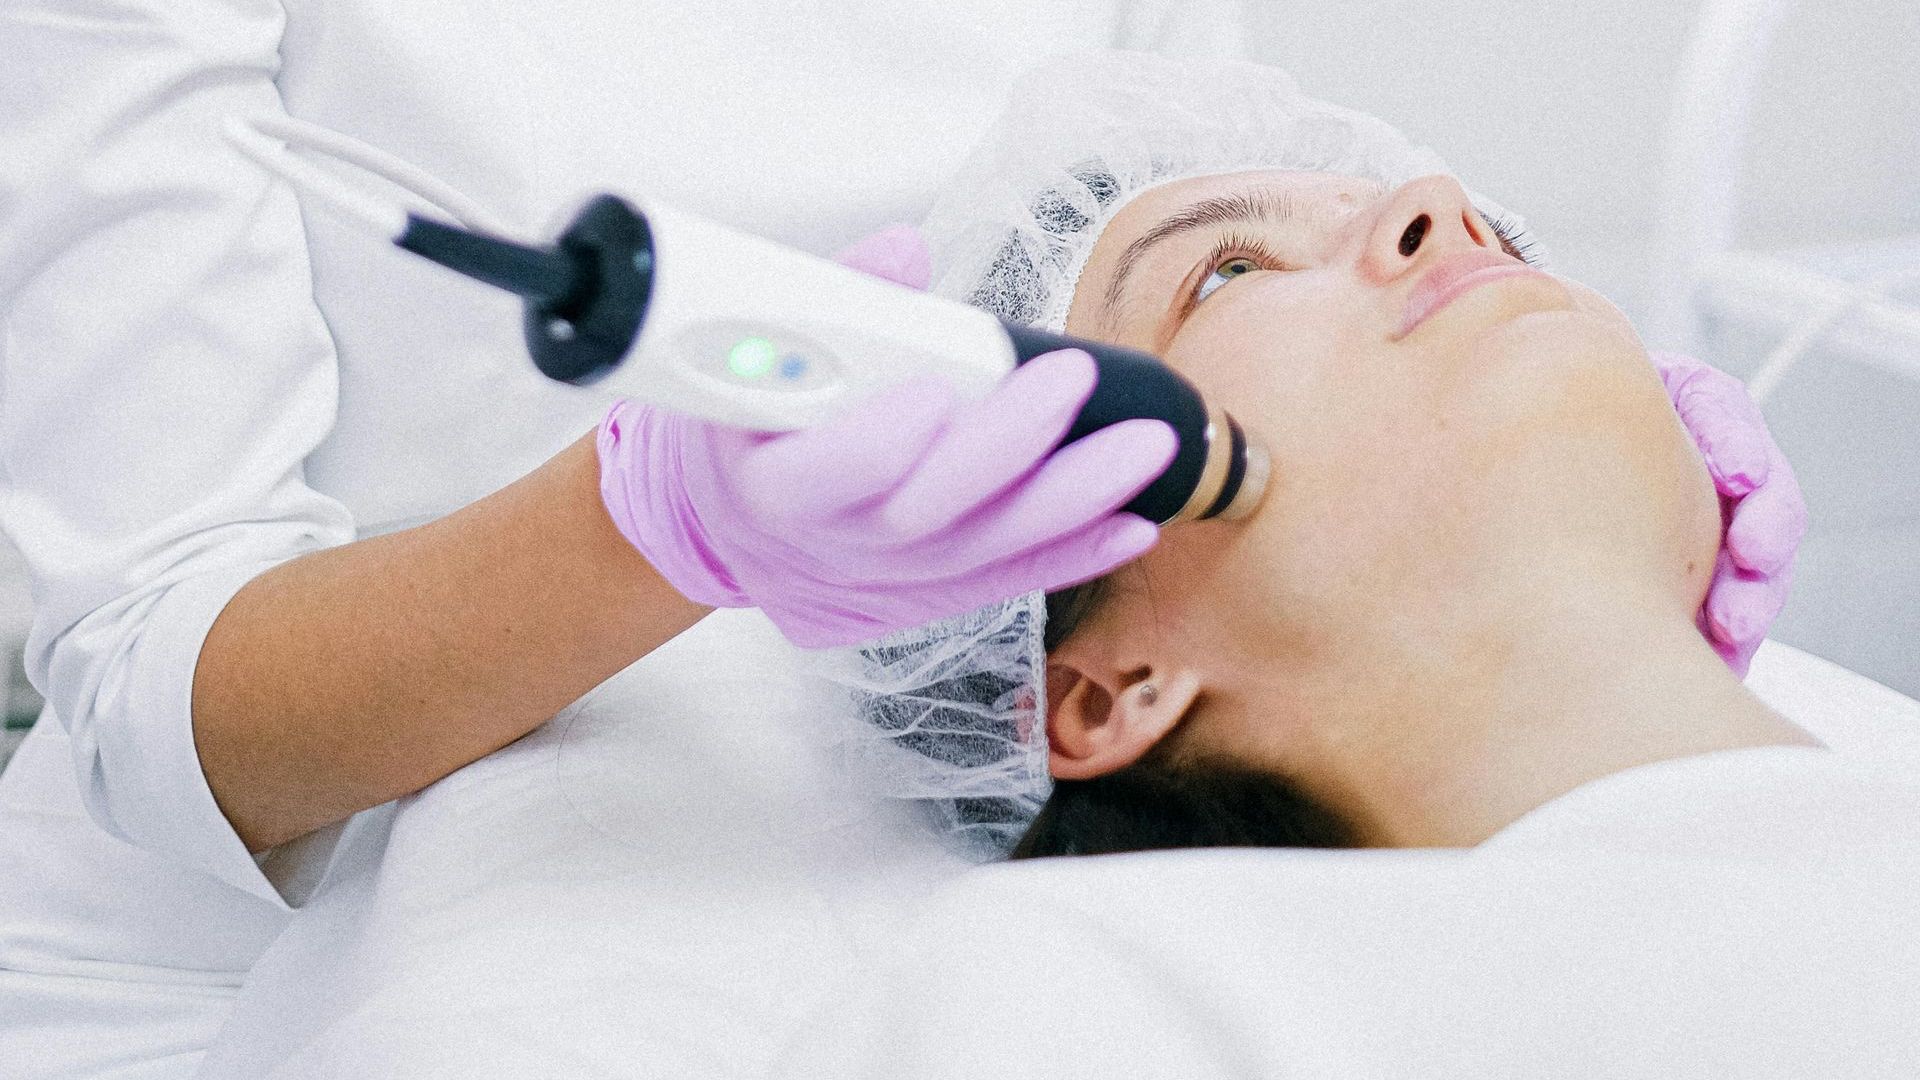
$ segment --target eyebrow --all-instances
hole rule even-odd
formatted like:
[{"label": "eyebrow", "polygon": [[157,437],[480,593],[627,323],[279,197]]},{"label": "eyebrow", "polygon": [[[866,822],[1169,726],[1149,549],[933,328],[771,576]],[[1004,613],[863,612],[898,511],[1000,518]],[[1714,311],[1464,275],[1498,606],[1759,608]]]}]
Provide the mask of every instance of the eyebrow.
[{"label": "eyebrow", "polygon": [[1169,239],[1203,228],[1231,224],[1282,224],[1293,219],[1298,211],[1293,194],[1264,189],[1240,192],[1200,200],[1169,216],[1129,244],[1123,253],[1105,291],[1102,321],[1110,326],[1131,275],[1150,250]]}]

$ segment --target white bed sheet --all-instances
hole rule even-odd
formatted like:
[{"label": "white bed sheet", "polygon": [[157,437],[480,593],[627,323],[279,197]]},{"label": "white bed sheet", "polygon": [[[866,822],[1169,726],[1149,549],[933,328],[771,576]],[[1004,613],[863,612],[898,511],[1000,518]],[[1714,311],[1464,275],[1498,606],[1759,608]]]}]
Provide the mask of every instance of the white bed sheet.
[{"label": "white bed sheet", "polygon": [[808,718],[817,715],[809,694],[826,692],[791,667],[791,653],[757,611],[720,611],[605,684],[538,731],[405,801],[354,820],[325,882],[256,966],[200,1075],[255,1080],[265,1077],[757,1076],[820,995],[918,898],[971,865],[939,846],[911,806],[853,790]]},{"label": "white bed sheet", "polygon": [[1902,1078],[1920,1075],[1920,923],[1911,888],[1920,860],[1756,860],[1395,853],[1304,854],[1225,850],[999,866],[973,873],[929,904],[886,961],[860,973],[851,993],[816,1016],[775,1074],[793,1080],[922,1080],[1150,1077],[1215,1080],[1273,1077],[1676,1078]]},{"label": "white bed sheet", "polygon": [[[202,1074],[210,1078],[560,1075],[801,1076],[871,1067],[873,1075],[991,1075],[975,1051],[996,1046],[1010,1075],[1092,1075],[1075,1064],[1103,1061],[1096,1032],[1131,1032],[1166,1053],[1164,1076],[1247,1076],[1319,1071],[1308,1048],[1254,1037],[1269,1030],[1329,1030],[1374,1015],[1409,1053],[1454,1030],[1483,1065],[1515,1025],[1563,1025],[1565,1045],[1621,1053],[1622,1031],[1652,1054],[1577,1072],[1654,1076],[1649,1063],[1693,1036],[1658,1019],[1667,1007],[1741,989],[1753,1001],[1834,1000],[1828,973],[1847,973],[1859,986],[1840,1037],[1881,1030],[1897,1005],[1904,1023],[1919,1005],[1913,917],[1884,901],[1908,866],[1860,866],[1827,876],[1696,860],[1507,858],[1507,868],[1462,878],[1455,856],[1421,853],[1192,852],[977,870],[939,848],[910,807],[866,795],[847,783],[804,723],[810,693],[756,614],[723,612],[616,679],[543,730],[401,804],[357,819],[325,886],[257,967]],[[1752,683],[1767,699],[1832,745],[1899,755],[1920,746],[1920,705],[1824,661],[1770,643],[1756,660]],[[1061,932],[1036,952],[1035,919],[1098,895],[1136,896],[1144,922]],[[1321,982],[1289,979],[1310,954],[1337,961],[1352,986],[1404,985],[1406,992],[1368,1013]],[[1084,1028],[1068,1057],[1038,1053],[1051,1024],[1112,999],[1123,1024]],[[1450,972],[1468,957],[1480,958],[1478,1026],[1438,1022],[1461,986]],[[1784,1005],[1721,1028],[1727,1054],[1782,1028]],[[1690,912],[1665,940],[1646,936],[1666,910]],[[1331,910],[1353,919],[1339,935],[1312,919]],[[913,1014],[934,1000],[971,1003],[965,1010]],[[1509,936],[1525,925],[1567,927],[1562,935]],[[1560,987],[1568,970],[1587,972],[1578,993]],[[1855,971],[1869,952],[1883,967]]]}]

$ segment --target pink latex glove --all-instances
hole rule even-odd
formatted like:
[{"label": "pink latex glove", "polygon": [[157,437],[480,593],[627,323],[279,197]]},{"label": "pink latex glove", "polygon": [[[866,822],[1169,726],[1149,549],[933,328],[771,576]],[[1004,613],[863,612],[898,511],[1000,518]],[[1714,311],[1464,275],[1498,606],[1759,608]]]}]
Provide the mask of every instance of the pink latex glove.
[{"label": "pink latex glove", "polygon": [[1738,379],[1683,354],[1654,352],[1651,356],[1681,419],[1701,451],[1721,499],[1726,526],[1722,549],[1697,623],[1710,642],[1734,671],[1744,679],[1753,655],[1786,602],[1793,559],[1807,526],[1807,509],[1793,470],[1772,438],[1759,411]]},{"label": "pink latex glove", "polygon": [[[986,399],[964,403],[944,380],[929,377],[895,386],[812,429],[778,434],[757,433],[694,420],[628,400],[613,407],[598,433],[602,499],[619,530],[680,593],[701,604],[760,607],[791,642],[807,648],[854,644],[1038,589],[1052,590],[1098,577],[1146,552],[1158,540],[1156,525],[1119,509],[1167,467],[1178,448],[1172,428],[1158,420],[1132,420],[1110,426],[1050,454],[1095,386],[1095,366],[1084,352],[1069,350],[1040,356],[1012,372]],[[928,276],[924,246],[912,229],[892,229],[843,252],[841,262],[922,289]]]}]

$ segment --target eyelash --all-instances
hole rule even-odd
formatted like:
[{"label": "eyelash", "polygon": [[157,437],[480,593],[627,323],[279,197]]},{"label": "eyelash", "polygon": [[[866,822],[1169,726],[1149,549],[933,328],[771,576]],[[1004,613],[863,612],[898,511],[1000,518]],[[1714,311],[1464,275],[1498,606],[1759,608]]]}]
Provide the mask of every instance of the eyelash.
[{"label": "eyelash", "polygon": [[1258,239],[1230,232],[1217,241],[1204,260],[1206,272],[1186,295],[1182,316],[1188,313],[1200,302],[1199,292],[1222,263],[1234,258],[1245,258],[1260,264],[1262,269],[1285,271],[1299,268],[1286,265],[1268,246]]},{"label": "eyelash", "polygon": [[1499,217],[1485,217],[1486,222],[1499,239],[1506,253],[1530,265],[1536,262],[1534,252],[1536,245],[1530,235],[1514,217],[1504,215]]},{"label": "eyelash", "polygon": [[[1182,318],[1200,303],[1199,291],[1223,263],[1233,258],[1246,258],[1262,265],[1262,269],[1282,271],[1299,268],[1286,265],[1267,245],[1256,238],[1231,233],[1222,237],[1209,252],[1203,264],[1208,270],[1187,294],[1181,314]],[[1521,224],[1511,216],[1488,217],[1482,215],[1506,253],[1530,265],[1536,261],[1533,254],[1536,244]]]}]

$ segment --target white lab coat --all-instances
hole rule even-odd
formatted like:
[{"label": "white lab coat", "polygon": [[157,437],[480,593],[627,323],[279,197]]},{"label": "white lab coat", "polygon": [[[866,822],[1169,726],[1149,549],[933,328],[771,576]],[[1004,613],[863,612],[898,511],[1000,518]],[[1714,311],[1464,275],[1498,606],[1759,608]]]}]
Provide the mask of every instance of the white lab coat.
[{"label": "white lab coat", "polygon": [[[606,405],[597,395],[542,382],[520,352],[516,302],[397,253],[303,204],[228,148],[218,132],[224,115],[281,110],[349,133],[418,163],[512,220],[545,226],[592,188],[626,187],[823,253],[886,221],[918,220],[939,181],[992,116],[1008,75],[1051,52],[1107,44],[1204,54],[1240,51],[1240,0],[1138,0],[774,3],[503,3],[490,0],[130,0],[106,6],[15,0],[0,9],[0,422],[0,520],[29,563],[36,612],[25,663],[48,711],[1,786],[0,857],[0,1060],[36,1076],[176,1073],[246,967],[311,881],[276,889],[221,816],[200,771],[188,719],[192,672],[205,632],[234,592],[261,571],[300,554],[442,515],[519,477],[593,426]],[[158,994],[169,1030],[147,1039],[135,998]],[[53,1016],[70,1022],[70,1060],[35,1035]],[[155,1066],[142,1046],[175,1055]]]}]

